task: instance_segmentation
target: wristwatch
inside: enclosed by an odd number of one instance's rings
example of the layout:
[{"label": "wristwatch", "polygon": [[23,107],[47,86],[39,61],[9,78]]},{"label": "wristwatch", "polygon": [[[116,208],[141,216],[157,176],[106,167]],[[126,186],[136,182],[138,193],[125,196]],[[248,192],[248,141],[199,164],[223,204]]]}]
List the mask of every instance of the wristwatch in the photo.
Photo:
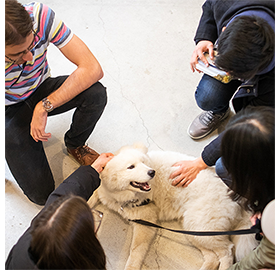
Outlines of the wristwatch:
[{"label": "wristwatch", "polygon": [[49,101],[47,97],[43,99],[42,100],[43,107],[46,112],[51,112],[54,108],[54,107],[50,101]]}]

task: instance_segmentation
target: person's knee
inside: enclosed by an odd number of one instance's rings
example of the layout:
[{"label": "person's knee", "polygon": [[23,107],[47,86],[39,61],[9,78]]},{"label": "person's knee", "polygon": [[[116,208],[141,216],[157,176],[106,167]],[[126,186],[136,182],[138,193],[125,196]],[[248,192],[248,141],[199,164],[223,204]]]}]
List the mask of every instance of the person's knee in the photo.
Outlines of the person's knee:
[{"label": "person's knee", "polygon": [[207,83],[210,81],[201,81],[197,88],[195,93],[195,97],[197,104],[201,109],[205,111],[209,111],[216,107],[216,101],[217,97],[215,92],[213,88],[212,90],[210,83]]},{"label": "person's knee", "polygon": [[215,169],[216,173],[225,184],[229,187],[232,185],[232,178],[230,174],[228,172],[225,166],[224,166],[222,158],[219,158],[216,163],[215,165]]},{"label": "person's knee", "polygon": [[47,184],[47,186],[44,186],[43,189],[38,188],[30,190],[27,191],[22,188],[24,193],[28,198],[28,199],[34,203],[42,206],[45,205],[46,202],[49,196],[54,190],[55,188],[54,183],[50,184]]},{"label": "person's knee", "polygon": [[210,98],[203,95],[201,94],[203,93],[198,93],[198,89],[195,94],[195,97],[198,107],[205,111],[209,111],[213,109],[214,105],[213,107],[213,102]]},{"label": "person's knee", "polygon": [[94,84],[85,91],[87,104],[98,107],[100,107],[103,109],[104,109],[107,103],[107,95],[106,88],[99,82],[98,82]]}]

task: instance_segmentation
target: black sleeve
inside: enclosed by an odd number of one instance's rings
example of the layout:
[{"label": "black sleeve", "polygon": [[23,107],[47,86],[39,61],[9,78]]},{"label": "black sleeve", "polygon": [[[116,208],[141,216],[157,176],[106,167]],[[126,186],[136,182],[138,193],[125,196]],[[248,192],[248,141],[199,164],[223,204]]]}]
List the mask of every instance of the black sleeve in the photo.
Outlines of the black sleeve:
[{"label": "black sleeve", "polygon": [[200,41],[202,40],[206,40],[210,41],[214,44],[217,38],[218,38],[216,22],[214,16],[212,8],[213,3],[211,1],[207,0],[203,5],[202,7],[203,11],[196,33],[194,40],[196,44]]},{"label": "black sleeve", "polygon": [[72,194],[83,197],[86,201],[90,198],[95,190],[99,187],[100,183],[99,175],[97,171],[90,166],[81,166],[60,184],[58,188],[55,189],[48,198],[48,199],[45,205],[46,206],[50,204],[59,197],[65,195]]},{"label": "black sleeve", "polygon": [[216,161],[221,157],[221,143],[224,132],[222,132],[219,136],[207,145],[204,149],[201,155],[203,160],[208,166],[212,166],[215,165]]}]

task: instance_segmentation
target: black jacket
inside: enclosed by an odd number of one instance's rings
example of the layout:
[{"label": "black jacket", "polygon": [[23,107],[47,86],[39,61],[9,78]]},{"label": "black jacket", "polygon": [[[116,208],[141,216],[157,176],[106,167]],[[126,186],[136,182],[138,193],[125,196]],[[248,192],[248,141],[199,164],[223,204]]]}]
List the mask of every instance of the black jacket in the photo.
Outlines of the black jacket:
[{"label": "black jacket", "polygon": [[261,9],[267,12],[274,18],[275,4],[274,0],[265,1],[261,0],[207,0],[203,5],[203,13],[200,20],[194,40],[195,40],[196,44],[202,40],[209,40],[214,44],[221,32],[223,27],[225,27],[232,17],[246,10],[253,9]]},{"label": "black jacket", "polygon": [[[43,211],[49,205],[54,201],[61,196],[65,195],[72,194],[79,196],[87,200],[91,197],[94,191],[99,187],[100,183],[99,174],[90,166],[81,166],[62,183],[59,186],[56,190],[52,192],[47,201],[44,208],[40,211]],[[6,261],[5,266],[5,270],[32,270],[37,268],[34,262],[32,261],[31,256],[28,251],[29,249],[31,240],[30,227],[29,227],[13,247],[10,252]]]}]

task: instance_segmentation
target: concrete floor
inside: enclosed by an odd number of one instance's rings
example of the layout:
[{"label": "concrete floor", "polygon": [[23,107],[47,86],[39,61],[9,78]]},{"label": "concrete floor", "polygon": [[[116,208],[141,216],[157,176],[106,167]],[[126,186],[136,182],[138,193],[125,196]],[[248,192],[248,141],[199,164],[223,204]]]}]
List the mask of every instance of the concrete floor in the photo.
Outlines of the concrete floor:
[{"label": "concrete floor", "polygon": [[[88,46],[102,65],[105,75],[101,82],[108,88],[108,104],[102,117],[88,141],[89,146],[100,152],[114,152],[122,146],[139,141],[147,145],[150,150],[164,150],[177,151],[198,157],[203,148],[217,135],[217,131],[201,141],[194,141],[187,135],[186,131],[190,123],[200,111],[194,99],[194,92],[201,76],[199,73],[191,73],[189,62],[194,46],[193,38],[200,18],[203,0],[81,0],[77,2],[68,0],[46,0],[42,2],[51,7],[56,13]],[[160,231],[143,265],[143,269],[199,269],[202,263],[202,257],[199,251],[191,246],[184,236]],[[33,218],[42,208],[30,202],[23,194],[6,165],[5,214],[5,258],[11,248],[29,225]],[[98,235],[107,255],[107,269],[123,269],[128,256],[131,237],[131,226],[117,214],[100,205],[98,208],[104,212],[104,220]],[[52,138],[44,144],[57,186],[79,166],[65,153],[63,136],[70,124],[72,111],[58,116],[49,118],[46,130],[52,133]],[[69,74],[76,68],[60,54],[58,49],[51,45],[49,49],[48,57],[53,76]],[[165,224],[174,228],[178,224],[174,222]]]}]

